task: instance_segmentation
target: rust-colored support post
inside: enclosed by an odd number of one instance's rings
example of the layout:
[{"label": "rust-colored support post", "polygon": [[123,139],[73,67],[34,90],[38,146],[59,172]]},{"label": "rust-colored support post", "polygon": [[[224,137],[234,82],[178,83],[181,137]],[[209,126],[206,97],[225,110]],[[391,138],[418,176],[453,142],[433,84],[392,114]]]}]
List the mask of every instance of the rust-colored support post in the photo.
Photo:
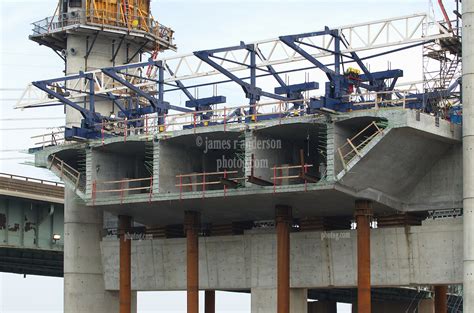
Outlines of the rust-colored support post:
[{"label": "rust-colored support post", "polygon": [[372,205],[370,201],[366,200],[357,200],[355,204],[355,215],[357,226],[357,269],[358,289],[357,312],[362,313],[371,313],[371,275],[370,252],[370,226],[372,215]]},{"label": "rust-colored support post", "polygon": [[185,214],[185,225],[184,223],[187,245],[187,313],[199,313],[199,274],[198,270],[199,264],[198,235],[200,220],[200,215],[198,212],[190,211],[186,211]]},{"label": "rust-colored support post", "polygon": [[119,275],[119,291],[120,313],[131,313],[131,240],[126,235],[129,231],[131,227],[131,216],[119,216],[119,234],[120,242],[119,246],[120,252]]},{"label": "rust-colored support post", "polygon": [[206,290],[205,293],[205,313],[215,313],[215,291],[213,290]]},{"label": "rust-colored support post", "polygon": [[290,303],[290,230],[292,219],[292,211],[291,207],[285,206],[276,206],[276,219],[277,241],[277,313],[289,313]]},{"label": "rust-colored support post", "polygon": [[447,313],[447,286],[435,286],[435,313]]}]

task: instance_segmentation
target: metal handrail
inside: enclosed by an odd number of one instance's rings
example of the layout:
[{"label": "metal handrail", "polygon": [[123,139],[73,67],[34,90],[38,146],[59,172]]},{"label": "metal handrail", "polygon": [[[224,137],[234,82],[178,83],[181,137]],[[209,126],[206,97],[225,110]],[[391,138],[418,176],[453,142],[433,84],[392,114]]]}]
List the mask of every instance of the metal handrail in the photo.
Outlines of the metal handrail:
[{"label": "metal handrail", "polygon": [[38,183],[46,185],[53,185],[58,187],[63,186],[64,186],[64,183],[41,179],[24,176],[12,174],[2,173],[0,173],[0,177],[6,177],[12,179],[19,180],[23,181],[30,182]]},{"label": "metal handrail", "polygon": [[[185,125],[191,125],[194,129],[198,127],[209,125],[216,123],[224,126],[224,132],[228,125],[239,123],[245,123],[258,121],[258,117],[274,115],[281,121],[288,118],[298,117],[307,113],[305,108],[301,109],[289,110],[283,108],[298,101],[305,107],[315,97],[288,101],[272,101],[260,103],[253,105],[243,105],[183,113],[156,115],[152,116],[146,115],[140,118],[119,120],[107,122],[96,123],[95,126],[102,129],[102,140],[104,143],[105,135],[113,136],[126,137],[130,134],[154,135],[156,133],[165,133],[178,130]],[[405,109],[408,102],[415,100],[414,98],[409,98],[406,91],[394,90],[363,94],[362,96],[369,95],[377,97],[377,95],[383,95],[400,93],[404,95],[401,99],[393,99],[377,100],[373,102],[356,103],[356,105],[373,104],[375,105],[374,109],[378,110],[383,109],[383,105],[400,105]],[[229,117],[231,113],[237,110],[244,111],[251,108],[256,109],[257,113],[250,115]],[[209,120],[203,120],[199,117],[210,113],[213,115]],[[133,127],[129,127],[127,124],[138,122],[145,126]],[[158,125],[158,119],[164,120],[163,124]],[[50,132],[46,134],[34,137],[49,136]],[[323,113],[315,113],[311,116],[316,116]],[[352,98],[358,95],[351,95]]]},{"label": "metal handrail", "polygon": [[[137,15],[125,15],[129,21],[128,22],[124,19],[122,14],[120,14],[122,18],[117,19],[117,12],[98,10],[91,8],[87,10],[77,10],[48,17],[33,23],[33,36],[38,36],[62,30],[69,26],[80,24],[86,24],[99,25],[104,28],[108,27],[113,27],[126,28],[130,30],[147,32],[165,41],[170,45],[172,45],[173,37],[173,30],[157,22],[150,16],[145,16],[141,12]],[[135,20],[139,22],[136,27],[130,22]]]},{"label": "metal handrail", "polygon": [[[351,138],[346,138],[346,143],[339,147],[337,150],[344,168],[345,169],[347,168],[347,164],[351,162],[351,161],[356,155],[361,156],[360,151],[365,146],[377,136],[382,133],[385,129],[378,126],[376,121],[373,121],[366,127]],[[375,127],[375,132],[357,144],[354,144],[354,141],[362,136],[365,132],[371,128],[371,127]],[[343,149],[350,146],[350,150],[346,153],[343,153]]]},{"label": "metal handrail", "polygon": [[[92,183],[92,197],[93,205],[95,205],[97,194],[112,193],[119,193],[121,204],[123,204],[123,200],[126,192],[131,191],[137,191],[141,193],[145,190],[148,190],[149,199],[150,203],[152,198],[153,192],[153,187],[154,183],[153,181],[153,177],[146,177],[148,178],[126,179],[117,180],[109,181],[100,181],[94,180]],[[150,185],[141,187],[124,187],[125,183],[136,182],[143,182],[148,180]],[[98,189],[97,187],[100,185],[110,185],[113,184],[119,184],[119,187],[109,187],[112,189]]]},{"label": "metal handrail", "polygon": [[81,177],[81,173],[59,158],[58,159],[54,153],[51,158],[49,166],[50,170],[53,166],[56,168],[60,171],[60,177],[62,178],[65,176],[69,177],[73,182],[76,189],[80,187],[84,187],[85,186],[80,186]]}]

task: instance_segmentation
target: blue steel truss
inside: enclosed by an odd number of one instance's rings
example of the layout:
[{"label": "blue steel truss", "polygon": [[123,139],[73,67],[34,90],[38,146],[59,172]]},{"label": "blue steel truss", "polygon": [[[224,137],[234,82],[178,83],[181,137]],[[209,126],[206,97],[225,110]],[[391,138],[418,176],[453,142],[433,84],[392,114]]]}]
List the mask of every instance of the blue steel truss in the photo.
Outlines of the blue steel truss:
[{"label": "blue steel truss", "polygon": [[[227,116],[227,120],[236,116],[243,116],[245,120],[270,119],[278,116],[269,115],[255,118],[257,102],[263,97],[294,104],[292,108],[305,109],[307,115],[322,111],[339,112],[382,106],[394,97],[402,98],[399,93],[393,92],[398,79],[404,75],[401,69],[372,72],[364,65],[363,61],[369,59],[411,48],[424,44],[423,42],[361,58],[356,52],[341,53],[341,45],[348,49],[348,42],[338,30],[326,27],[324,31],[283,36],[278,39],[309,62],[313,67],[293,71],[312,70],[321,71],[329,78],[325,84],[324,97],[311,98],[307,105],[302,100],[306,91],[319,89],[320,83],[313,81],[308,81],[291,85],[284,82],[281,75],[292,71],[279,71],[270,65],[258,67],[256,60],[266,61],[263,55],[255,45],[242,42],[237,46],[193,52],[195,56],[223,75],[226,79],[187,87],[180,80],[165,84],[165,70],[170,76],[175,75],[168,66],[164,66],[162,61],[150,60],[139,63],[105,68],[101,70],[105,75],[128,89],[130,93],[117,93],[95,94],[95,81],[90,74],[82,72],[76,75],[34,82],[33,85],[45,92],[52,98],[79,111],[83,117],[81,126],[66,130],[66,139],[77,137],[88,139],[101,136],[100,124],[111,119],[127,120],[131,126],[140,127],[143,122],[139,118],[147,114],[158,114],[158,124],[164,124],[163,117],[171,110],[182,112],[195,112],[200,120],[198,126],[212,117],[211,106],[226,103],[226,97],[221,95],[204,98],[198,98],[192,95],[188,88],[214,85],[232,82],[241,87],[250,104],[248,111],[235,110]],[[419,94],[410,94],[411,101],[405,105],[410,108],[419,109],[429,108],[430,101],[449,96],[456,89],[458,82],[446,90]],[[75,90],[67,83],[79,79],[88,80],[89,88],[85,96],[88,104],[87,108],[68,98],[68,94]],[[95,103],[96,99],[109,100],[120,110],[117,118],[105,117],[95,111]],[[181,91],[188,99],[183,107],[172,105],[165,100],[165,94],[172,91]],[[331,48],[318,46],[304,41],[305,38],[330,35],[332,39]],[[272,76],[277,85],[272,92],[265,91],[257,85],[257,77]],[[242,63],[217,55],[218,53],[244,51],[249,53],[249,57]],[[330,53],[334,60],[332,64],[324,64],[309,52],[313,48]],[[222,66],[223,62],[233,63],[246,69],[247,74],[239,76]],[[157,71],[156,77],[152,78],[142,74],[131,74],[129,70],[144,67],[152,68]],[[157,88],[152,92],[146,91],[132,82],[134,78],[156,84]],[[377,102],[364,99],[364,92],[380,92],[381,95]],[[352,72],[347,66],[354,63],[361,69]]]}]

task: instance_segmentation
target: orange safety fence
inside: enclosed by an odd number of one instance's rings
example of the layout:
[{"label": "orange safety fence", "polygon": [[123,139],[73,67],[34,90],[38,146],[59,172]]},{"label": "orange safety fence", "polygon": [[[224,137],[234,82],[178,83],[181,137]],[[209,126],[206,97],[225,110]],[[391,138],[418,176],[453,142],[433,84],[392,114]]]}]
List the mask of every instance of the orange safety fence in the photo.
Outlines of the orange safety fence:
[{"label": "orange safety fence", "polygon": [[[203,198],[205,197],[206,187],[209,186],[217,186],[222,185],[224,190],[224,195],[226,195],[227,189],[227,183],[233,185],[237,185],[240,181],[245,181],[246,177],[234,177],[240,173],[237,171],[231,171],[223,170],[225,171],[213,172],[194,173],[188,174],[180,174],[176,175],[178,183],[174,185],[179,188],[180,195],[180,199],[182,198],[183,188],[190,189],[186,191],[198,191],[196,189],[200,186],[202,190],[202,194]],[[183,180],[188,180],[188,182],[183,182]],[[208,181],[209,178],[213,179]],[[197,181],[193,181],[194,178]]]},{"label": "orange safety fence", "polygon": [[[277,186],[283,185],[283,180],[288,180],[288,184],[290,179],[297,179],[304,180],[306,187],[307,181],[304,174],[308,174],[308,169],[314,166],[311,164],[305,164],[301,165],[275,166],[271,169],[273,170],[273,176],[269,178],[273,181],[274,191],[275,193]],[[290,171],[293,171],[296,170],[299,172],[296,174],[290,174]],[[284,171],[287,171],[287,174],[283,174]]]},{"label": "orange safety fence", "polygon": [[[115,197],[116,193],[120,198],[121,204],[123,204],[124,197],[132,192],[139,193],[144,193],[146,190],[148,194],[150,203],[153,193],[153,177],[148,177],[146,178],[126,179],[107,181],[100,181],[94,180],[92,183],[92,200],[94,206],[98,194],[103,194],[108,193]],[[110,187],[105,187],[108,189],[100,188],[105,186],[112,186]],[[144,182],[146,185],[142,186]]]}]

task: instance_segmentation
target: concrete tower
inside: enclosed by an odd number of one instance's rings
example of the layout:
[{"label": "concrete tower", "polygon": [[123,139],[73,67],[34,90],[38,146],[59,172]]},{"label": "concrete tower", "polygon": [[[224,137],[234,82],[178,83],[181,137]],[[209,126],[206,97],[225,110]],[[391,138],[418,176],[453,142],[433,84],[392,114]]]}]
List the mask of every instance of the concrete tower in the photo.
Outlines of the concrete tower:
[{"label": "concrete tower", "polygon": [[[142,54],[147,52],[154,56],[160,51],[176,48],[173,43],[173,30],[155,22],[150,12],[150,0],[60,0],[53,17],[49,17],[33,24],[34,28],[30,39],[52,49],[64,59],[66,75],[140,61]],[[103,222],[103,211],[86,205],[72,190],[65,190],[65,212],[64,229],[65,237],[64,260],[64,312],[77,313],[81,312],[98,313],[117,312],[119,307],[119,293],[105,291],[99,242],[102,236]],[[114,113],[114,105],[111,101],[98,98],[95,101],[95,110],[106,117]],[[81,126],[82,115],[76,110],[66,106],[66,127]],[[131,300],[132,311],[136,311],[136,295]],[[74,88],[75,81],[69,81],[68,88]],[[84,99],[84,106],[89,102]]]},{"label": "concrete tower", "polygon": [[462,17],[463,23],[463,80],[463,179],[463,191],[464,233],[464,280],[463,284],[464,302],[464,312],[474,312],[474,150],[474,95],[473,91],[474,85],[474,31],[473,27],[474,17],[474,0],[467,0],[463,2],[463,13]]},{"label": "concrete tower", "polygon": [[[140,61],[142,54],[147,52],[155,55],[160,51],[168,49],[176,50],[173,40],[173,31],[155,21],[150,13],[150,0],[59,0],[54,16],[46,18],[33,24],[34,28],[30,39],[51,48],[62,56],[65,62],[65,74],[69,75],[111,66],[126,64]],[[66,127],[80,126],[81,114],[73,108],[66,107]],[[97,112],[108,117],[114,110],[113,105],[110,101],[101,101],[97,99],[95,107]],[[69,82],[70,87],[75,82]]]}]

